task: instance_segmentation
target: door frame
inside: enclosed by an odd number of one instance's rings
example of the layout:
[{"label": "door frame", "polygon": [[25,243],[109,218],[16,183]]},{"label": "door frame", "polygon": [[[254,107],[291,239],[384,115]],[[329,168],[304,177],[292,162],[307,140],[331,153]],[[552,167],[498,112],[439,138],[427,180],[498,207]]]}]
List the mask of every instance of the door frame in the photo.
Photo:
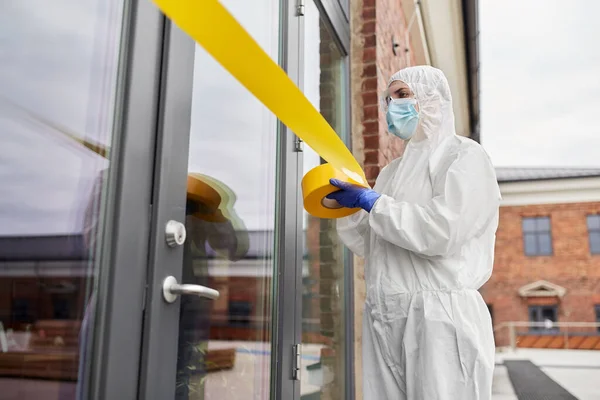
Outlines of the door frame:
[{"label": "door frame", "polygon": [[112,154],[108,180],[105,212],[102,218],[104,224],[100,266],[94,290],[97,301],[90,331],[94,333],[86,351],[89,355],[87,377],[89,385],[86,395],[92,400],[109,399],[137,399],[142,329],[150,228],[150,213],[156,124],[158,112],[158,95],[162,41],[163,17],[152,3],[146,0],[131,0],[124,3],[119,56],[119,68],[114,110]]},{"label": "door frame", "polygon": [[168,276],[173,276],[181,283],[183,259],[183,246],[169,247],[166,243],[165,228],[169,219],[185,223],[186,186],[188,171],[188,154],[190,127],[193,76],[194,42],[169,20],[165,20],[160,91],[160,95],[155,162],[149,257],[148,265],[146,307],[144,318],[140,375],[139,398],[146,399],[168,399],[174,396],[178,346],[179,302],[169,303],[164,301],[162,291],[163,281]]}]

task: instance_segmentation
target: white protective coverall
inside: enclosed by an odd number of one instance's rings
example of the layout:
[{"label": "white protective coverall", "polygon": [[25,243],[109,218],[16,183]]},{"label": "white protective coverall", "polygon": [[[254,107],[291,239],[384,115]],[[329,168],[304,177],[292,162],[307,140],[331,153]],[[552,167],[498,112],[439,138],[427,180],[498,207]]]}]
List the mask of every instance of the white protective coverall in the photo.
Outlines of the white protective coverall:
[{"label": "white protective coverall", "polygon": [[400,80],[407,84],[415,94],[420,110],[419,125],[402,158],[395,160],[382,170],[373,189],[381,194],[370,213],[363,211],[338,221],[338,232],[342,240],[355,254],[365,257],[365,275],[367,291],[363,322],[363,388],[365,400],[490,400],[495,348],[490,314],[478,290],[491,276],[493,265],[495,237],[498,221],[500,194],[493,165],[482,147],[474,140],[456,136],[451,96],[448,83],[442,72],[432,67],[412,67],[399,71],[389,82]]}]

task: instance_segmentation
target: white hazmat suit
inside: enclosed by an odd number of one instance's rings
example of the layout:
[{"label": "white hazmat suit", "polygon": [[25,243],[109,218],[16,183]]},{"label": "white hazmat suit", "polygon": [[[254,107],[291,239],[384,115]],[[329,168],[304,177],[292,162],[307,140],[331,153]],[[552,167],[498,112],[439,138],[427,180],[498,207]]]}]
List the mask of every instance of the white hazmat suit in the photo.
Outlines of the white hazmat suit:
[{"label": "white hazmat suit", "polygon": [[363,388],[365,400],[490,400],[495,350],[491,319],[487,308],[478,290],[491,276],[500,197],[494,168],[483,148],[476,142],[456,135],[450,89],[442,72],[432,67],[413,67],[402,70],[393,76],[389,83],[399,80],[407,84],[414,93],[419,106],[419,124],[403,155],[382,170],[373,189],[381,194],[370,213],[363,211],[338,221],[338,232],[342,240],[355,254],[365,257],[365,276],[367,291],[363,322]]}]

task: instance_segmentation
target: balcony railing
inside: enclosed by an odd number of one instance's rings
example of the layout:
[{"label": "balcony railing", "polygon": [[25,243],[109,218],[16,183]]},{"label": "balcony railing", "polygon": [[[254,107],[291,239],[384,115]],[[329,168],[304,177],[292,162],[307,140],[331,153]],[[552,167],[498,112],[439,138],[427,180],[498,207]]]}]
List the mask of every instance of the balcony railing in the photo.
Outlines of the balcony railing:
[{"label": "balcony railing", "polygon": [[[547,336],[562,337],[562,342],[560,348],[568,349],[571,348],[581,348],[573,346],[573,337],[597,337],[597,341],[593,348],[597,348],[600,343],[600,322],[549,322],[512,321],[499,324],[494,327],[494,334],[497,335],[505,331],[508,331],[509,341],[509,345],[512,350],[516,349],[518,344],[517,340],[518,336]],[[518,331],[526,327],[527,331]],[[561,340],[555,340],[554,343],[559,343]]]}]

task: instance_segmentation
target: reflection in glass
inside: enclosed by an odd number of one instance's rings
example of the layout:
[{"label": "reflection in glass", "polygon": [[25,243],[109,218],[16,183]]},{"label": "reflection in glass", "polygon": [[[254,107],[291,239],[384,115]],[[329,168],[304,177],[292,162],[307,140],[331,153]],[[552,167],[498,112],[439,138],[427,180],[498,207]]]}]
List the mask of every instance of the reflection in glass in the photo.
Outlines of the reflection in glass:
[{"label": "reflection in glass", "polygon": [[[274,260],[277,136],[277,121],[271,113],[202,49],[197,46],[195,56],[186,215],[187,238],[184,250],[183,282],[203,285],[218,290],[221,296],[215,301],[187,296],[181,296],[176,395],[176,400],[223,399],[269,399],[270,393],[272,286],[275,267]],[[275,0],[252,1],[226,0],[224,4],[274,60],[278,60],[279,39],[279,2]]]},{"label": "reflection in glass", "polygon": [[43,0],[21,0],[0,7],[0,140],[0,269],[0,399],[43,400],[86,399],[86,377],[90,373],[91,357],[85,350],[91,339],[93,318],[89,318],[94,302],[92,292],[98,271],[106,193],[106,177],[109,166],[122,2],[93,0],[58,0],[51,3]]},{"label": "reflection in glass", "polygon": [[[321,396],[318,398],[344,399],[348,384],[345,380],[345,331],[344,306],[349,303],[344,283],[344,252],[335,230],[335,221],[315,218],[304,212],[304,227],[305,241],[303,275],[303,350],[301,386],[301,395],[306,396]],[[347,74],[344,63],[344,59],[313,2],[309,0],[306,5],[305,20],[304,73],[304,94],[321,113],[338,134],[343,134],[346,130],[345,95]],[[304,174],[321,163],[320,157],[310,148],[305,147],[304,156]]]}]

